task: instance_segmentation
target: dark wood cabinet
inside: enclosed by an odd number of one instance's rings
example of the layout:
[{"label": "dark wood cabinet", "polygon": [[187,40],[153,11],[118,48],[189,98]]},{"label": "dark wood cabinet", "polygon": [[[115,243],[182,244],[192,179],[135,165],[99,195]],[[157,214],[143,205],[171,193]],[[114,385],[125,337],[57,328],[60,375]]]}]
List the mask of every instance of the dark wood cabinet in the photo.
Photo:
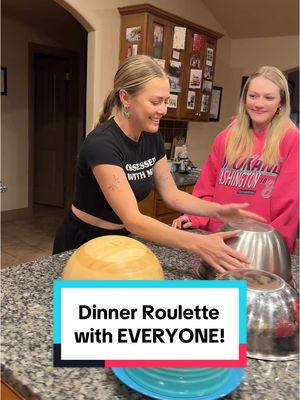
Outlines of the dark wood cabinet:
[{"label": "dark wood cabinet", "polygon": [[[121,15],[120,61],[132,54],[145,54],[164,62],[164,67],[169,76],[171,92],[171,98],[166,119],[194,120],[205,121],[209,120],[211,97],[215,67],[217,40],[223,35],[153,6],[148,4],[142,4],[118,8]],[[173,47],[174,32],[178,28],[185,28],[184,49],[177,49]],[[134,34],[130,35],[131,30]]]},{"label": "dark wood cabinet", "polygon": [[25,400],[24,398],[19,395],[16,391],[7,384],[5,382],[1,381],[1,398],[4,400]]},{"label": "dark wood cabinet", "polygon": [[[147,198],[139,203],[139,208],[142,214],[147,215],[167,224],[171,224],[173,220],[181,215],[180,213],[175,211],[171,209],[165,204],[157,191],[153,189]],[[185,186],[180,186],[179,189],[191,194],[193,189],[194,185],[189,185]]]}]

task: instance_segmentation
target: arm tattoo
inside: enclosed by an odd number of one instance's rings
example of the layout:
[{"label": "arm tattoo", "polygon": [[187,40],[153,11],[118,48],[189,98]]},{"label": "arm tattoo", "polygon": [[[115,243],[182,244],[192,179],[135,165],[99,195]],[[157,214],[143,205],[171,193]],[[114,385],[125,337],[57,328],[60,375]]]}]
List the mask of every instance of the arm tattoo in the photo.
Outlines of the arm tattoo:
[{"label": "arm tattoo", "polygon": [[160,176],[161,181],[166,182],[164,181],[168,180],[170,173],[168,172],[164,173]]},{"label": "arm tattoo", "polygon": [[176,198],[172,200],[172,206],[173,206],[175,210],[177,210],[181,208],[181,203],[179,199],[177,198]]},{"label": "arm tattoo", "polygon": [[119,187],[120,183],[119,177],[115,175],[113,175],[113,180],[112,184],[108,186],[108,189],[113,191]]}]

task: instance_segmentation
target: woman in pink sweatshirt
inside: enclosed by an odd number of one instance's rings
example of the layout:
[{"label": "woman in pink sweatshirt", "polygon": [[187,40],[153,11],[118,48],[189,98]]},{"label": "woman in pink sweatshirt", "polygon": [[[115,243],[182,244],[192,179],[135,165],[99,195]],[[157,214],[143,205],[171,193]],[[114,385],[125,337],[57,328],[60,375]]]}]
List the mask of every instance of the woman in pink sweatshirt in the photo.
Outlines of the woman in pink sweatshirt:
[{"label": "woman in pink sweatshirt", "polygon": [[[287,81],[281,71],[274,67],[264,66],[250,76],[246,83],[241,96],[238,115],[229,126],[218,135],[215,139],[209,156],[203,167],[193,191],[194,196],[222,204],[229,203],[249,203],[248,209],[263,216],[284,238],[291,252],[294,248],[299,218],[299,131],[290,119],[290,99]],[[220,221],[212,218],[187,215],[183,215],[172,222],[172,226],[176,228],[200,228],[214,233],[221,225]]]}]

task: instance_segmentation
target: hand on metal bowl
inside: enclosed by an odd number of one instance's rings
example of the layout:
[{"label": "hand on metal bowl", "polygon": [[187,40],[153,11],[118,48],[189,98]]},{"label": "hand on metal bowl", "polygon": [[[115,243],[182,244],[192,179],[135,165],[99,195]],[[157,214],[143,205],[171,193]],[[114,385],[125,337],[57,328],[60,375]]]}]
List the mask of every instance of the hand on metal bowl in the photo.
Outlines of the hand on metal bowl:
[{"label": "hand on metal bowl", "polygon": [[196,235],[195,239],[193,240],[193,244],[191,250],[197,254],[207,263],[221,273],[232,270],[244,268],[249,265],[251,261],[248,257],[237,251],[226,244],[224,240],[236,237],[238,235],[238,231],[229,231],[227,232],[219,232],[214,234],[204,235]]},{"label": "hand on metal bowl", "polygon": [[255,213],[245,210],[249,205],[248,203],[230,203],[232,204],[221,205],[218,209],[215,216],[218,219],[223,222],[229,222],[233,220],[250,219],[260,222],[266,222],[265,218]]},{"label": "hand on metal bowl", "polygon": [[[265,223],[258,222],[251,219],[240,220],[232,221],[219,228],[218,232],[227,232],[238,231],[238,236],[226,240],[227,245],[251,259],[251,263],[248,268],[267,271],[275,274],[281,277],[293,286],[297,288],[297,284],[293,280],[291,268],[291,256],[283,238],[272,226]],[[196,266],[195,271],[197,277],[203,279],[217,279],[216,270],[207,263],[203,261]]]}]

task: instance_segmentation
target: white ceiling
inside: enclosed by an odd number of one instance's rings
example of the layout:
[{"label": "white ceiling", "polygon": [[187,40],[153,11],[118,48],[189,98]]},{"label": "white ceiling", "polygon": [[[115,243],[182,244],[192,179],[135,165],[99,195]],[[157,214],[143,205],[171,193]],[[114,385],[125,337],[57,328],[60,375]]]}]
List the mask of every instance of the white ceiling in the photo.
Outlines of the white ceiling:
[{"label": "white ceiling", "polygon": [[211,12],[226,32],[232,38],[246,38],[265,37],[299,35],[299,0],[202,0],[204,4]]}]

